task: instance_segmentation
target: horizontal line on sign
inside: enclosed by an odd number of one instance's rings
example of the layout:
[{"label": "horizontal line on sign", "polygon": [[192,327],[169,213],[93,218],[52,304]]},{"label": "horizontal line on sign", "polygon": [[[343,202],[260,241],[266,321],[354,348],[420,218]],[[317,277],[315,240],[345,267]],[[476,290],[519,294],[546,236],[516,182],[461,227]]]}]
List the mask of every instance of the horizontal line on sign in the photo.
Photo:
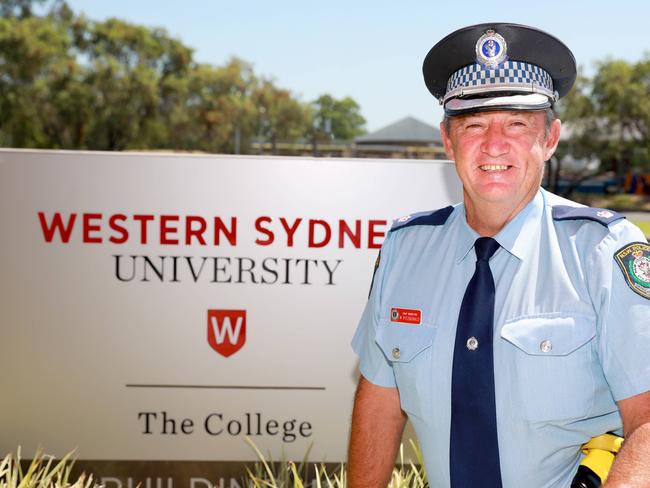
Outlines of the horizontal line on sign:
[{"label": "horizontal line on sign", "polygon": [[162,388],[173,389],[177,388],[192,389],[228,389],[251,390],[301,390],[314,391],[314,390],[323,391],[327,389],[324,387],[296,386],[262,386],[240,385],[190,385],[168,384],[126,384],[126,388]]}]

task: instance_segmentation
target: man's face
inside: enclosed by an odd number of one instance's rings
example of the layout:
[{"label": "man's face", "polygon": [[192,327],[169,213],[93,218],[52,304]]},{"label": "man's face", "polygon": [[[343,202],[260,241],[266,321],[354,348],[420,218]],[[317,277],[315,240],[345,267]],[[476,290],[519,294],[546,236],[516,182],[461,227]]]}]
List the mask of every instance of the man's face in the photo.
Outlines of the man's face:
[{"label": "man's face", "polygon": [[476,205],[491,203],[504,205],[514,211],[520,210],[535,194],[540,186],[543,172],[544,162],[550,158],[555,150],[559,137],[561,124],[559,120],[554,120],[547,135],[545,127],[545,112],[537,112],[496,111],[450,117],[449,131],[441,124],[442,139],[449,158],[455,161],[457,171],[463,185],[466,202]]}]

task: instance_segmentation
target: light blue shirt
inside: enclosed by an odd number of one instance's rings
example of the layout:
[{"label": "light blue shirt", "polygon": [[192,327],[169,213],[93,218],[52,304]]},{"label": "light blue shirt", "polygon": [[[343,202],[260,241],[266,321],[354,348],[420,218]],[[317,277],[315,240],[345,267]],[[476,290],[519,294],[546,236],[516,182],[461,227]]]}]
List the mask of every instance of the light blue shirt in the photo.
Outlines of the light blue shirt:
[{"label": "light blue shirt", "polygon": [[[622,423],[615,401],[650,390],[650,301],[630,289],[613,255],[631,241],[647,242],[639,229],[623,219],[606,225],[590,220],[553,220],[553,205],[578,205],[542,190],[495,238],[501,247],[489,261],[496,287],[494,337],[495,388],[500,461],[504,488],[537,487],[569,487],[581,459],[580,446],[592,437],[610,431],[621,431]],[[449,487],[449,451],[452,362],[457,321],[464,291],[475,270],[474,241],[480,236],[467,225],[464,206],[459,203],[443,225],[415,225],[390,232],[383,245],[370,296],[351,345],[360,357],[360,372],[369,381],[383,387],[398,387],[402,409],[406,412],[419,438],[431,487]],[[406,310],[406,319],[395,321],[397,308]]]}]

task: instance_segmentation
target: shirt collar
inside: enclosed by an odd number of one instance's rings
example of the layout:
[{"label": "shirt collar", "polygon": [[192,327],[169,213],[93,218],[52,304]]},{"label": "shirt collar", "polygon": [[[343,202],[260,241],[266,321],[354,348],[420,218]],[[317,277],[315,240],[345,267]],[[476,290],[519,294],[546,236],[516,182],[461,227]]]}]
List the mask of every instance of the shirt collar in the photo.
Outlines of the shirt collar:
[{"label": "shirt collar", "polygon": [[[540,189],[532,200],[494,237],[501,247],[520,260],[524,259],[533,242],[539,238],[537,231],[544,207],[544,200],[543,190]],[[465,206],[461,203],[458,217],[460,221],[459,241],[456,253],[456,262],[461,262],[473,247],[475,241],[480,235],[467,224]]]},{"label": "shirt collar", "polygon": [[469,226],[467,222],[466,211],[464,204],[460,204],[458,210],[457,218],[459,222],[459,231],[458,244],[456,248],[456,262],[459,263],[464,259],[473,247],[474,243],[480,236],[476,231]]}]

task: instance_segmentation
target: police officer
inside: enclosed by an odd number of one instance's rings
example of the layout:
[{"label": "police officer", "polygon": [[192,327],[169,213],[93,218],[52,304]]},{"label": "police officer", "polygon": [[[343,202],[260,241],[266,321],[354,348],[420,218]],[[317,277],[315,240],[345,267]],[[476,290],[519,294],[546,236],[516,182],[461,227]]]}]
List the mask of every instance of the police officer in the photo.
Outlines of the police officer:
[{"label": "police officer", "polygon": [[389,232],[379,255],[369,299],[352,342],[359,357],[361,375],[354,403],[348,470],[350,487],[384,487],[388,482],[407,416],[416,430],[431,487],[569,487],[581,460],[580,445],[605,432],[625,433],[626,440],[607,481],[607,487],[650,487],[650,247],[640,230],[612,211],[581,206],[540,189],[544,163],[551,158],[559,141],[561,124],[553,112],[554,103],[571,89],[576,74],[575,59],[567,47],[553,36],[534,28],[507,23],[489,23],[462,28],[441,40],[427,54],[422,71],[429,91],[443,104],[445,116],[440,129],[447,154],[454,162],[464,190],[464,203],[397,219]]}]

